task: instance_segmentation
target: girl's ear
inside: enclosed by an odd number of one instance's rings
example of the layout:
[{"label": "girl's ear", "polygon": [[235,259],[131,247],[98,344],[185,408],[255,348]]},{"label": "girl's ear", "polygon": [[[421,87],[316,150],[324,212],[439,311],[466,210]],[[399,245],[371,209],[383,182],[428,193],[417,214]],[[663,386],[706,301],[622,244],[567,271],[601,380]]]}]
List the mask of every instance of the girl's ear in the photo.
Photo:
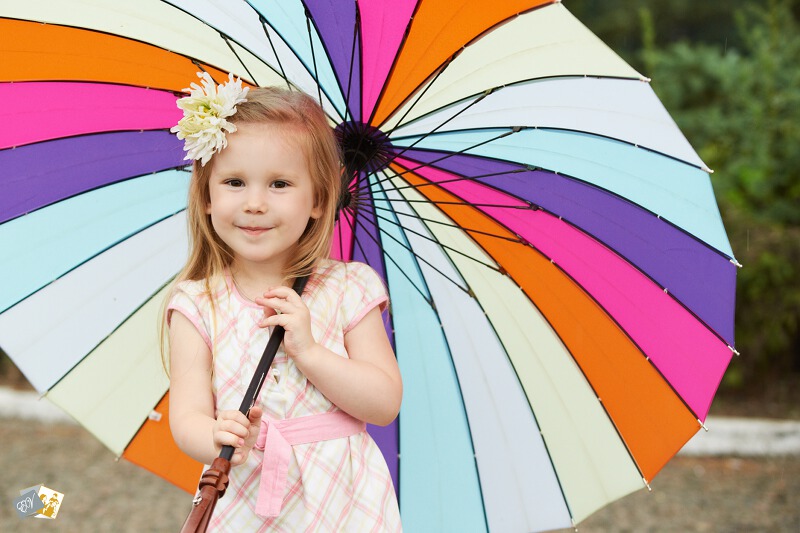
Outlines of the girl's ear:
[{"label": "girl's ear", "polygon": [[310,214],[310,218],[314,219],[318,219],[322,216],[323,212],[322,207],[318,206],[314,206],[316,207],[313,207]]},{"label": "girl's ear", "polygon": [[208,215],[212,214],[211,213],[211,202],[208,202],[206,206],[205,213]]}]

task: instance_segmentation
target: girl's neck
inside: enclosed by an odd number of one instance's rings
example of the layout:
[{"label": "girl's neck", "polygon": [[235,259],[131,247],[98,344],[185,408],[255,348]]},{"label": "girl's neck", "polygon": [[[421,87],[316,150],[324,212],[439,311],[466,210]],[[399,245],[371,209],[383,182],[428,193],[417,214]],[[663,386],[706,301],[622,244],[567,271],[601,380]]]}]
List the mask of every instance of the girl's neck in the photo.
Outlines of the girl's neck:
[{"label": "girl's neck", "polygon": [[266,290],[283,284],[283,278],[282,273],[266,271],[248,267],[234,262],[229,268],[232,280],[239,292],[241,296],[251,301],[258,297],[261,297]]}]

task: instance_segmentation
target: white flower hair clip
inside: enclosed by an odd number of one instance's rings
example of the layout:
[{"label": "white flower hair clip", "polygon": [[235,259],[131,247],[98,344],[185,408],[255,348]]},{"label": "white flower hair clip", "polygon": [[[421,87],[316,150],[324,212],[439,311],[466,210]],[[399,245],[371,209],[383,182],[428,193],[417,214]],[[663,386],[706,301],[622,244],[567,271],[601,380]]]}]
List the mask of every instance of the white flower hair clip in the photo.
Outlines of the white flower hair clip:
[{"label": "white flower hair clip", "polygon": [[236,106],[245,101],[249,88],[243,88],[241,79],[236,79],[230,74],[227,82],[217,85],[207,72],[197,72],[198,77],[202,79],[202,86],[194,83],[184,91],[190,91],[190,95],[177,100],[177,106],[184,111],[184,117],[170,131],[177,134],[178,139],[185,140],[184,149],[187,153],[185,160],[200,160],[203,167],[214,153],[218,153],[227,146],[226,132],[235,132],[237,127],[226,119],[236,113]]}]

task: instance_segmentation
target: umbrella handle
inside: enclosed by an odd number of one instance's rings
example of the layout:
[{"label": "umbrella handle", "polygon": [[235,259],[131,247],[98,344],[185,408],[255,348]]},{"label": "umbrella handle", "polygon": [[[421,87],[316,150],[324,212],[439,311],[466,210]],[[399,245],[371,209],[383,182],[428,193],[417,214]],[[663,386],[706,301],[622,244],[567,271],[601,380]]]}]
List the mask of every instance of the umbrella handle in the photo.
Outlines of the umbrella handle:
[{"label": "umbrella handle", "polygon": [[194,498],[192,508],[181,529],[181,533],[202,533],[206,532],[208,525],[218,499],[223,496],[228,484],[228,476],[231,466],[229,460],[218,457],[212,462],[211,467],[203,473],[199,485],[199,494]]},{"label": "umbrella handle", "polygon": [[[182,528],[181,533],[205,532],[218,499],[223,496],[228,484],[228,476],[231,467],[230,462],[234,452],[234,447],[225,445],[208,470],[204,472],[199,484],[199,494],[193,501],[193,506]],[[246,415],[254,404],[286,331],[282,326],[275,326],[238,411]],[[303,276],[295,280],[293,288],[298,294],[302,294],[308,280],[309,276]]]}]

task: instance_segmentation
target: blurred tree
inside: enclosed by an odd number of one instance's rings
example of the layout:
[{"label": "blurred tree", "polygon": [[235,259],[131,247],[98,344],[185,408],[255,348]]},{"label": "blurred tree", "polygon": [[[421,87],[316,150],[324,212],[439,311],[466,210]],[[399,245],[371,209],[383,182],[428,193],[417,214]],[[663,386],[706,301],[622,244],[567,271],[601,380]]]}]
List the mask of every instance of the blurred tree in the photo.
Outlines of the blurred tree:
[{"label": "blurred tree", "polygon": [[740,48],[741,40],[736,30],[735,12],[752,0],[727,0],[723,2],[688,0],[564,0],[564,5],[615,51],[638,68],[642,68],[639,53],[644,43],[638,17],[641,10],[649,12],[658,23],[658,34],[654,45],[661,47],[680,41],[711,44],[725,47]]}]

